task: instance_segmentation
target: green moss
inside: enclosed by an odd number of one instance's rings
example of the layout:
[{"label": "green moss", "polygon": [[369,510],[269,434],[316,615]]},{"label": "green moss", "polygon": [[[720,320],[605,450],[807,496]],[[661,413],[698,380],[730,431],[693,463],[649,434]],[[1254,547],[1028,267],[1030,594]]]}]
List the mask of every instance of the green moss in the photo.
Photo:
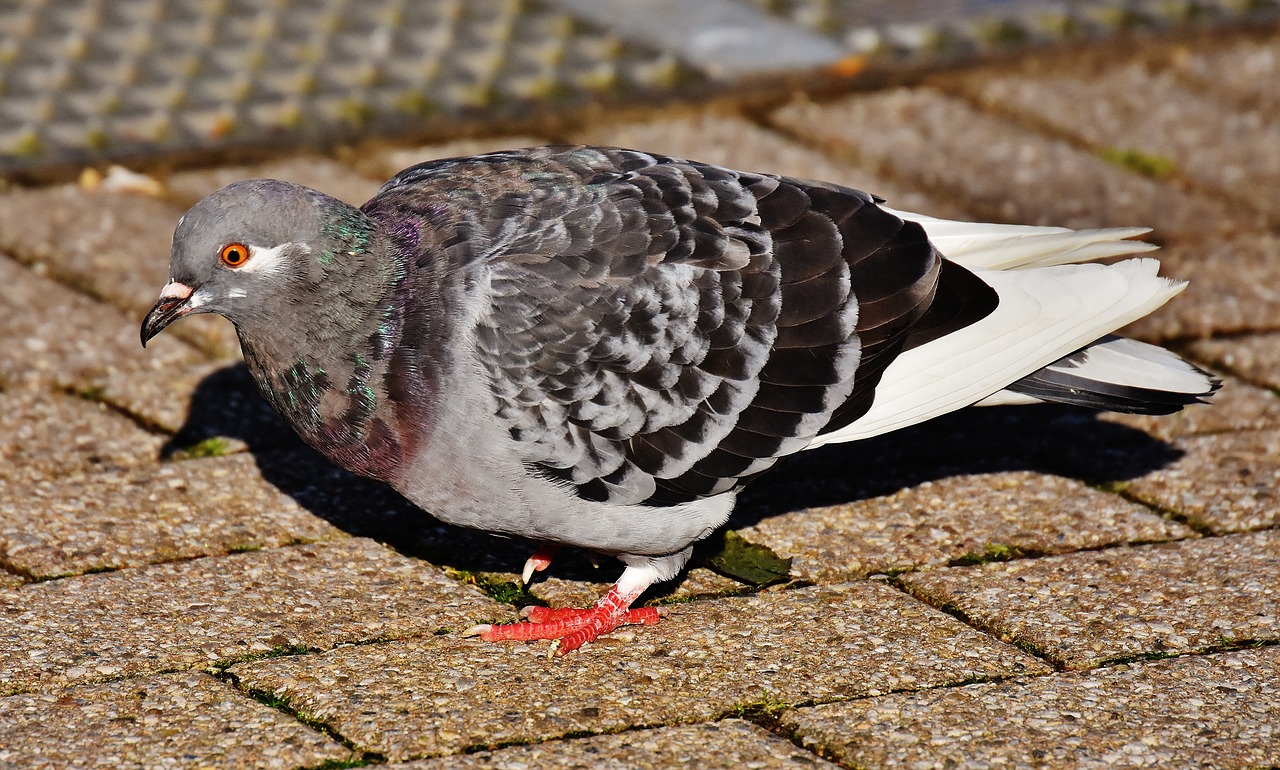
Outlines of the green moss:
[{"label": "green moss", "polygon": [[723,575],[756,586],[770,585],[787,579],[793,559],[780,557],[768,547],[751,542],[732,530],[723,530],[717,538],[708,542],[713,551],[707,559],[708,567]]},{"label": "green moss", "polygon": [[746,719],[757,719],[763,717],[773,718],[793,705],[788,702],[780,699],[774,694],[762,688],[760,699],[745,702],[734,705],[731,711],[733,716]]},{"label": "green moss", "polygon": [[491,598],[502,603],[519,607],[534,605],[547,606],[546,602],[527,591],[526,587],[516,582],[502,579],[489,574],[464,570],[450,569],[449,574],[455,579],[477,587]]},{"label": "green moss", "polygon": [[1166,157],[1129,148],[1104,148],[1098,153],[1103,160],[1117,167],[1158,180],[1162,180],[1170,178],[1177,173],[1177,165],[1173,160]]},{"label": "green moss", "polygon": [[1027,554],[1019,547],[1006,544],[991,543],[986,545],[981,553],[969,552],[951,561],[948,566],[969,566],[995,562],[1001,562],[1023,557]]},{"label": "green moss", "polygon": [[210,437],[183,449],[174,454],[176,459],[198,459],[224,456],[232,453],[232,447],[229,441],[221,437]]}]

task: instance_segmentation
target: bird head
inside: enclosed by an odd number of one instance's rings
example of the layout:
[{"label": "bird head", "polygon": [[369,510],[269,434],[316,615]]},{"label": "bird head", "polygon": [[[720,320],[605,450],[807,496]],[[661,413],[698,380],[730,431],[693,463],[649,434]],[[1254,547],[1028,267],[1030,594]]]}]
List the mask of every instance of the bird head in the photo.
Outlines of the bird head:
[{"label": "bird head", "polygon": [[263,179],[233,183],[200,201],[180,219],[173,237],[169,278],[157,302],[142,322],[141,337],[143,345],[171,323],[189,314],[218,313],[238,325],[268,314],[296,283],[322,281],[326,268],[340,253],[363,247],[369,233],[360,211],[315,190],[286,182]]}]

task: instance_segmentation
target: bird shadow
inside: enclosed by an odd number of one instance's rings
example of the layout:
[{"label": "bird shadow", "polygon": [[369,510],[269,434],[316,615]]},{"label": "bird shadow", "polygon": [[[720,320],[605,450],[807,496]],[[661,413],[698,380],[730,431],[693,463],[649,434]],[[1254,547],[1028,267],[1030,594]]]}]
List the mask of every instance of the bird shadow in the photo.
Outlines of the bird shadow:
[{"label": "bird shadow", "polygon": [[[744,527],[785,512],[839,504],[890,494],[906,487],[954,476],[1013,471],[1029,471],[1066,476],[1097,484],[1129,480],[1165,466],[1182,456],[1178,449],[1137,429],[1098,418],[1097,413],[1079,408],[1042,405],[961,410],[925,423],[862,441],[831,445],[787,457],[741,492],[729,526]],[[193,391],[187,420],[160,454],[171,459],[213,439],[246,445],[263,478],[308,511],[350,535],[375,539],[403,553],[466,573],[515,572],[535,547],[529,542],[446,525],[423,512],[385,485],[339,469],[304,444],[258,394],[246,367],[241,363],[210,374]],[[571,580],[600,581],[604,573],[594,570],[586,555],[566,553],[556,558],[555,576]]]}]

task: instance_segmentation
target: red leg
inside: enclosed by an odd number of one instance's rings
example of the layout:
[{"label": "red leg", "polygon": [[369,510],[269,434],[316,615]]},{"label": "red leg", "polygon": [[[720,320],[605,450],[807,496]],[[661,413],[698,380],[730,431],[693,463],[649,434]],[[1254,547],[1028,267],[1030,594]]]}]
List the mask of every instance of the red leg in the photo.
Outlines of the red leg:
[{"label": "red leg", "polygon": [[552,647],[555,656],[562,656],[623,625],[651,625],[658,622],[662,613],[658,608],[648,607],[630,610],[630,605],[644,589],[625,595],[616,584],[594,607],[586,609],[567,608],[557,609],[534,607],[527,611],[530,622],[500,625],[479,625],[468,630],[467,635],[479,635],[484,641],[528,641],[544,639],[558,640]]}]

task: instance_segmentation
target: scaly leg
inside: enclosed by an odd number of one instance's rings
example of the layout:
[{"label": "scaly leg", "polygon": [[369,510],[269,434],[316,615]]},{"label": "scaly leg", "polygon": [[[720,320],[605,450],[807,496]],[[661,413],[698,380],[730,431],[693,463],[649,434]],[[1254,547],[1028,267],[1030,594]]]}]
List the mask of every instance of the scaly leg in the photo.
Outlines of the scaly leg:
[{"label": "scaly leg", "polygon": [[562,656],[623,625],[636,624],[648,625],[657,623],[663,613],[657,608],[650,607],[631,609],[630,605],[652,584],[676,576],[693,552],[690,548],[676,554],[661,557],[619,556],[628,565],[620,578],[593,607],[585,609],[552,609],[539,607],[527,608],[523,613],[531,622],[497,625],[485,624],[474,626],[464,633],[468,636],[479,636],[486,641],[554,639],[551,654]]}]

